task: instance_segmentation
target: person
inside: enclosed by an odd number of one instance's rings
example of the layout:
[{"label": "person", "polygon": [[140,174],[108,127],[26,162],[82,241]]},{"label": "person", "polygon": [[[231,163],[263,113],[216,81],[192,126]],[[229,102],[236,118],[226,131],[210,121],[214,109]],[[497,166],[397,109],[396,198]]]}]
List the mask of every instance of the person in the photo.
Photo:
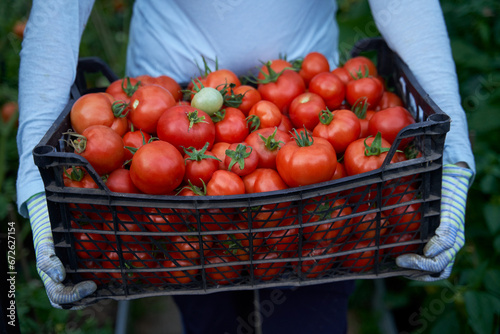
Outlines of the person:
[{"label": "person", "polygon": [[[261,60],[275,59],[279,54],[286,54],[289,60],[302,57],[311,51],[318,51],[327,56],[333,69],[339,62],[339,32],[336,20],[336,1],[316,0],[263,1],[221,0],[214,1],[192,0],[151,1],[137,0],[134,4],[128,45],[126,72],[127,76],[150,75],[168,75],[182,83],[199,74],[197,66],[203,56],[209,62],[217,59],[220,68],[229,68],[240,76],[259,65]],[[94,292],[95,284],[87,281],[71,286],[64,286],[65,271],[59,259],[55,255],[43,184],[32,157],[32,150],[63,109],[68,100],[70,88],[75,78],[80,40],[93,6],[93,0],[67,1],[60,0],[46,1],[34,0],[22,47],[19,77],[19,118],[18,145],[20,164],[17,184],[19,213],[30,219],[36,253],[37,267],[52,305],[56,307],[78,300]],[[389,46],[405,61],[420,83],[437,105],[452,118],[451,128],[445,139],[441,222],[434,237],[427,243],[423,256],[407,255],[398,257],[397,264],[401,267],[426,270],[437,274],[417,278],[428,281],[447,278],[450,274],[456,254],[464,244],[464,216],[467,193],[475,172],[474,160],[467,134],[467,122],[460,101],[457,77],[442,11],[438,0],[408,1],[386,0],[370,0],[369,4],[377,27]],[[275,300],[272,314],[262,321],[263,333],[338,333],[346,332],[347,299],[353,288],[353,281],[275,291],[259,290],[260,301]],[[250,331],[244,322],[251,309],[234,300],[249,294],[242,292],[176,297],[186,333],[230,333]]]}]

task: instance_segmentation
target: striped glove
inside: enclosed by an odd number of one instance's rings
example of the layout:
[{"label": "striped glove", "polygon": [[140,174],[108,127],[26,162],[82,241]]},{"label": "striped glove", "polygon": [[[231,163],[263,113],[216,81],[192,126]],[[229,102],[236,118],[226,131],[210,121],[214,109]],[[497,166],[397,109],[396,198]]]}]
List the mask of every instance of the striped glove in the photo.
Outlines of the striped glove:
[{"label": "striped glove", "polygon": [[474,173],[469,169],[460,167],[453,165],[445,165],[443,168],[442,188],[441,211],[441,222],[434,235],[424,247],[424,256],[413,254],[407,254],[399,256],[396,260],[397,265],[401,267],[439,273],[439,275],[427,275],[408,278],[424,281],[434,281],[449,278],[457,252],[464,246],[464,223],[467,194],[470,182]]},{"label": "striped glove", "polygon": [[[55,254],[54,245],[48,213],[45,194],[39,193],[29,199],[27,204],[33,236],[36,259],[37,270],[42,280],[52,306],[56,308],[63,308],[60,304],[72,303],[85,297],[93,293],[96,289],[96,284],[92,281],[87,281],[81,282],[73,286],[66,286],[62,284],[66,274],[64,267],[59,259]],[[70,309],[77,309],[83,307],[74,307]]]}]

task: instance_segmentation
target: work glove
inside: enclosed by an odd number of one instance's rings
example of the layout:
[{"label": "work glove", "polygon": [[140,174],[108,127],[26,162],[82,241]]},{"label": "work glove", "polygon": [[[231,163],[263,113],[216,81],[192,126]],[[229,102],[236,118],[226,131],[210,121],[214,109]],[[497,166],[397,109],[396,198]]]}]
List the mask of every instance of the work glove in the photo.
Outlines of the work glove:
[{"label": "work glove", "polygon": [[[59,309],[66,308],[61,305],[75,302],[93,293],[97,287],[93,281],[88,281],[80,282],[75,285],[66,285],[62,284],[66,275],[65,269],[59,258],[55,254],[54,245],[48,213],[46,198],[44,193],[39,193],[29,199],[27,204],[33,236],[36,259],[37,270],[42,280],[52,306]],[[69,309],[80,309],[84,306],[77,306]]]},{"label": "work glove", "polygon": [[441,204],[441,222],[434,235],[425,246],[423,251],[424,255],[406,254],[400,256],[395,260],[398,266],[405,268],[427,271],[440,274],[436,275],[429,274],[427,275],[407,277],[409,278],[422,281],[433,281],[445,279],[449,277],[453,266],[456,254],[464,246],[464,223],[467,194],[473,173],[470,169],[459,167],[455,165],[445,165],[443,168]]}]

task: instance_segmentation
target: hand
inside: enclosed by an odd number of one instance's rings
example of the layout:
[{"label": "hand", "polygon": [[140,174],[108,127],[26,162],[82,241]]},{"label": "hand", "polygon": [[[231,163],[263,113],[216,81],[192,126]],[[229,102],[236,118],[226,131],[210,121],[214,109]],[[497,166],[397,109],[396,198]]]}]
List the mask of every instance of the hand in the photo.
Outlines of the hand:
[{"label": "hand", "polygon": [[[72,303],[81,299],[93,293],[97,287],[93,281],[84,281],[72,286],[65,286],[62,282],[64,281],[66,273],[63,265],[60,260],[55,254],[54,246],[48,214],[45,194],[41,193],[32,197],[28,202],[28,208],[33,236],[36,256],[37,270],[43,282],[50,301],[53,307],[58,308],[63,308],[62,304]],[[70,309],[79,309],[84,307],[74,307]]]},{"label": "hand", "polygon": [[470,169],[459,167],[455,165],[444,165],[443,170],[441,208],[441,222],[434,235],[424,247],[424,256],[413,254],[407,254],[399,256],[396,260],[397,265],[401,267],[438,273],[439,275],[434,275],[412,276],[408,278],[424,281],[434,281],[448,278],[451,272],[457,252],[464,246],[464,221],[467,193],[473,173]]}]

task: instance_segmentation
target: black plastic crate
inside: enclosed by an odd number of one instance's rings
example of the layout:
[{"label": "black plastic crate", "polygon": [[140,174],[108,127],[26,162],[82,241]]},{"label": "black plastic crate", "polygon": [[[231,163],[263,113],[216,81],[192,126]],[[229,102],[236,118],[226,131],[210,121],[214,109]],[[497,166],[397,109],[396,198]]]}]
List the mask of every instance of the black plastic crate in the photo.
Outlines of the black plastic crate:
[{"label": "black plastic crate", "polygon": [[[221,291],[316,284],[351,279],[368,279],[404,275],[420,275],[426,273],[397,267],[394,258],[401,254],[411,252],[420,253],[439,225],[443,147],[450,120],[429,98],[419,85],[408,68],[386,45],[382,38],[360,41],[353,50],[354,55],[368,50],[378,55],[377,65],[380,73],[403,100],[418,122],[401,130],[381,169],[324,183],[265,193],[230,196],[158,196],[111,192],[85,159],[73,153],[64,143],[65,133],[70,127],[69,114],[73,99],[34,150],[35,163],[39,167],[45,186],[56,251],[67,270],[66,283],[75,283],[89,278],[97,282],[97,292],[77,303],[82,306],[108,297],[117,300],[176,294],[204,294]],[[117,78],[102,61],[92,58],[80,62],[77,81],[72,91],[74,98],[87,92],[84,76],[86,72],[102,72],[111,82]],[[88,189],[64,187],[63,169],[76,166],[85,169],[98,185],[98,189]],[[389,164],[401,139],[411,137],[422,156],[415,159]]]}]

